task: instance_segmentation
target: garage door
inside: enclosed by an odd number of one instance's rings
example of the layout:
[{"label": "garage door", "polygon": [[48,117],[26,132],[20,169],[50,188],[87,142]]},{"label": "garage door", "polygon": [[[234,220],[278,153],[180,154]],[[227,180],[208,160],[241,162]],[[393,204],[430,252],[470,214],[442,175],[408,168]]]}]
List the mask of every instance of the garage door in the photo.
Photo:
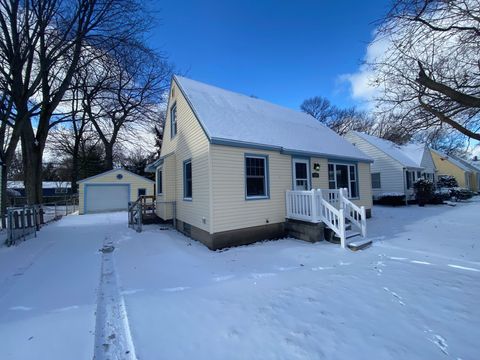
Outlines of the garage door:
[{"label": "garage door", "polygon": [[129,185],[94,185],[86,184],[85,189],[85,213],[99,212],[118,211],[127,210],[129,198]]}]

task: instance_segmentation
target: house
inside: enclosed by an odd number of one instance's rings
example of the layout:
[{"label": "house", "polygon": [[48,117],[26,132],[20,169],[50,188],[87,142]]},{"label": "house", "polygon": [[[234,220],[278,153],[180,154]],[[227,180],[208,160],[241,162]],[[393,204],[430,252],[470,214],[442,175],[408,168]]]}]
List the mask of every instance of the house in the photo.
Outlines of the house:
[{"label": "house", "polygon": [[448,155],[436,150],[431,150],[433,159],[438,170],[438,175],[448,175],[452,176],[456,179],[459,186],[474,191],[478,191],[479,189],[478,185],[479,173],[480,170],[478,169],[467,161],[458,157],[452,155]]},{"label": "house", "polygon": [[[284,237],[287,217],[295,218],[294,212],[298,210],[298,217],[314,223],[321,223],[320,214],[315,207],[331,189],[330,197],[340,196],[338,188],[347,188],[343,196],[351,208],[364,206],[365,216],[370,215],[372,203],[370,176],[370,158],[332,131],[307,114],[285,108],[257,99],[198,82],[184,77],[174,76],[171,85],[160,159],[149,166],[149,170],[156,172],[156,213],[163,220],[175,219],[177,229],[213,249],[249,243],[263,239]],[[305,196],[298,202],[292,198],[296,196]],[[322,193],[311,189],[325,189]],[[290,195],[291,203],[286,202]]]},{"label": "house", "polygon": [[435,182],[436,168],[429,150],[425,145],[415,144],[411,144],[400,146],[390,141],[355,131],[351,131],[345,135],[345,138],[374,160],[371,166],[372,185],[373,199],[380,199],[382,195],[391,193],[406,195],[406,201],[414,199],[414,190],[413,185],[416,180],[420,178],[427,178]]},{"label": "house", "polygon": [[135,201],[142,195],[150,196],[154,195],[154,181],[148,179],[123,169],[114,169],[82,180],[78,182],[79,188],[79,214],[115,211],[127,211],[129,201]]},{"label": "house", "polygon": [[[68,195],[72,194],[70,182],[62,181],[42,181],[42,193],[44,197],[51,196],[55,196]],[[26,196],[24,182],[22,181],[7,181],[7,188],[13,196]]]}]

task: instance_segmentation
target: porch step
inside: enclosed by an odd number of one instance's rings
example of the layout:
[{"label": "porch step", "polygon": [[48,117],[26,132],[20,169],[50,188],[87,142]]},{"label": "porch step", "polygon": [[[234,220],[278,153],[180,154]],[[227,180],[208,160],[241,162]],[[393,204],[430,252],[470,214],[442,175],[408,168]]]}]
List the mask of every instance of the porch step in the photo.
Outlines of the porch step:
[{"label": "porch step", "polygon": [[355,251],[361,250],[368,247],[372,244],[372,240],[368,239],[359,239],[349,243],[347,246],[350,250]]},{"label": "porch step", "polygon": [[345,236],[346,234],[346,239],[349,239],[354,237],[359,236],[362,234],[359,232],[348,230],[347,229]]}]

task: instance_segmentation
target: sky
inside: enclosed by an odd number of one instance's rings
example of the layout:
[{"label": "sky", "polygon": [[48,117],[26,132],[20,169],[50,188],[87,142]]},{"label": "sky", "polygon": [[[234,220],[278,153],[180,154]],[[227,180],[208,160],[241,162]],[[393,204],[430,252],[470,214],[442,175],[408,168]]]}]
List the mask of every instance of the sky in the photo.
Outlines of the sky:
[{"label": "sky", "polygon": [[180,1],[151,2],[150,8],[160,20],[151,32],[149,40],[153,47],[165,53],[175,65],[178,72],[190,78],[248,95],[253,95],[265,100],[297,110],[304,99],[318,95],[330,99],[333,104],[344,107],[353,105],[363,107],[364,103],[352,93],[351,83],[345,79],[359,71],[376,26],[388,10],[390,2],[386,0],[353,1],[301,0],[271,0],[215,1],[184,0]]}]

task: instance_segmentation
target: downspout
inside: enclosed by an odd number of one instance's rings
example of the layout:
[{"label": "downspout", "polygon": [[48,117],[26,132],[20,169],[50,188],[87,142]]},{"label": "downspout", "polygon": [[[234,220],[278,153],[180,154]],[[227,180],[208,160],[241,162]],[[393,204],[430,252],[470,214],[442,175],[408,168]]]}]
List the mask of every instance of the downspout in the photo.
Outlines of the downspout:
[{"label": "downspout", "polygon": [[405,205],[408,206],[407,192],[406,175],[407,177],[406,169],[404,166],[403,171],[403,181],[404,187],[405,201]]}]

